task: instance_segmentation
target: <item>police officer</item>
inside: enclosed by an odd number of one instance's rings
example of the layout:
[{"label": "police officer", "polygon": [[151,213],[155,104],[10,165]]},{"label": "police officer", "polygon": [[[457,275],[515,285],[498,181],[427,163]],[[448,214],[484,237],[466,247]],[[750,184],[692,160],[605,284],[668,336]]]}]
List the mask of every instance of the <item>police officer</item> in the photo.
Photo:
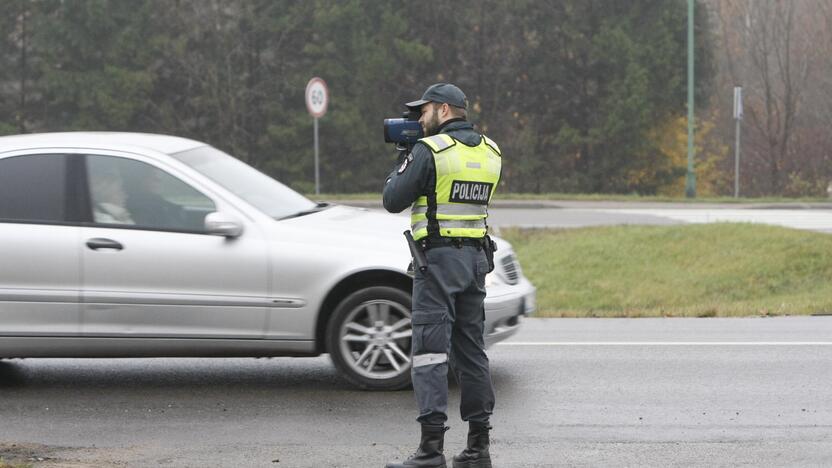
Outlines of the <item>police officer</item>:
[{"label": "police officer", "polygon": [[421,441],[416,453],[404,462],[388,464],[386,468],[447,467],[443,451],[448,394],[447,378],[450,359],[461,391],[461,418],[469,423],[467,448],[453,459],[454,468],[491,467],[489,451],[489,421],[494,405],[494,392],[484,342],[484,321],[485,275],[490,271],[486,221],[488,204],[499,181],[501,166],[500,150],[494,142],[477,132],[467,120],[467,99],[459,88],[451,84],[438,83],[427,88],[421,99],[406,104],[411,110],[421,113],[420,121],[426,137],[421,139],[391,173],[384,186],[383,203],[388,211],[398,213],[411,206],[411,232],[419,247],[424,250],[428,266],[424,273],[415,268],[413,291],[411,369],[414,391],[419,409],[418,421],[421,425]]}]

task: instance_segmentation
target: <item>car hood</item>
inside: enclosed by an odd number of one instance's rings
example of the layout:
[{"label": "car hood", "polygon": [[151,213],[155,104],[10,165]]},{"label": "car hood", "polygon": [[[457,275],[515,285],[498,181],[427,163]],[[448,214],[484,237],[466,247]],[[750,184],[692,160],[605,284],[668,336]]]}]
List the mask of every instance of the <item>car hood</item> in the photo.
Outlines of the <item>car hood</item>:
[{"label": "car hood", "polygon": [[[296,230],[298,239],[308,243],[329,242],[341,245],[345,248],[380,250],[408,256],[409,254],[403,232],[411,228],[408,214],[392,214],[377,210],[340,205],[335,205],[330,208],[304,216],[277,221],[279,225]],[[510,243],[492,235],[498,246],[498,252],[502,253],[511,249]]]},{"label": "car hood", "polygon": [[278,225],[294,230],[302,234],[305,240],[315,243],[324,240],[349,247],[363,247],[405,253],[407,249],[403,232],[409,228],[409,218],[401,215],[395,215],[378,211],[341,205],[335,205],[321,211],[298,217],[277,221]]}]

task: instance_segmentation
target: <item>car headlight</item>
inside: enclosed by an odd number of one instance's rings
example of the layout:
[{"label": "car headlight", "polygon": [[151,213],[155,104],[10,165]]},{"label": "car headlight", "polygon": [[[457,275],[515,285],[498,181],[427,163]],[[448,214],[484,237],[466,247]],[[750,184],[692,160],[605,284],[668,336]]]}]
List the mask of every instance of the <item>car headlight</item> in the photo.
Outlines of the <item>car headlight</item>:
[{"label": "car headlight", "polygon": [[498,272],[502,283],[509,285],[517,285],[522,274],[519,263],[513,251],[509,251],[509,252],[495,260],[496,265],[495,272]]}]

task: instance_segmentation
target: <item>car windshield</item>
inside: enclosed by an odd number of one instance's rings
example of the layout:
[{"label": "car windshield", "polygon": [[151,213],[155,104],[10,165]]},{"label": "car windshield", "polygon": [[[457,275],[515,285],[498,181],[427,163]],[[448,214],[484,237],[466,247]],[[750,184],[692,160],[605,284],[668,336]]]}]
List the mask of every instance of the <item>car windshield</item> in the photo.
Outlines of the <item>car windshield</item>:
[{"label": "car windshield", "polygon": [[319,205],[272,178],[235,158],[211,146],[204,146],[170,155],[178,160],[191,167],[271,217],[278,219],[289,217],[303,213],[313,212]]}]

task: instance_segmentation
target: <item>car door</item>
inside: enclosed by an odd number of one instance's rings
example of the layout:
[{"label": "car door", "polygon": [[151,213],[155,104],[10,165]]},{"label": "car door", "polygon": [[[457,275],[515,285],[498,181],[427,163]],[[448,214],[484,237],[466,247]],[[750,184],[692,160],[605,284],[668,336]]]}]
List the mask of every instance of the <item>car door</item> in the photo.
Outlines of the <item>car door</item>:
[{"label": "car door", "polygon": [[73,157],[65,154],[20,154],[12,156],[0,156],[0,336],[71,336],[80,334],[80,250],[79,246],[80,232],[77,206],[73,205],[77,188],[73,183]]},{"label": "car door", "polygon": [[83,247],[82,330],[85,336],[219,338],[262,338],[265,330],[268,273],[265,241],[254,224],[239,216],[244,225],[244,232],[239,237],[229,238],[205,233],[204,220],[206,214],[216,211],[228,212],[234,209],[183,180],[182,175],[148,158],[110,154],[92,154],[84,157],[91,219],[81,232]]}]

